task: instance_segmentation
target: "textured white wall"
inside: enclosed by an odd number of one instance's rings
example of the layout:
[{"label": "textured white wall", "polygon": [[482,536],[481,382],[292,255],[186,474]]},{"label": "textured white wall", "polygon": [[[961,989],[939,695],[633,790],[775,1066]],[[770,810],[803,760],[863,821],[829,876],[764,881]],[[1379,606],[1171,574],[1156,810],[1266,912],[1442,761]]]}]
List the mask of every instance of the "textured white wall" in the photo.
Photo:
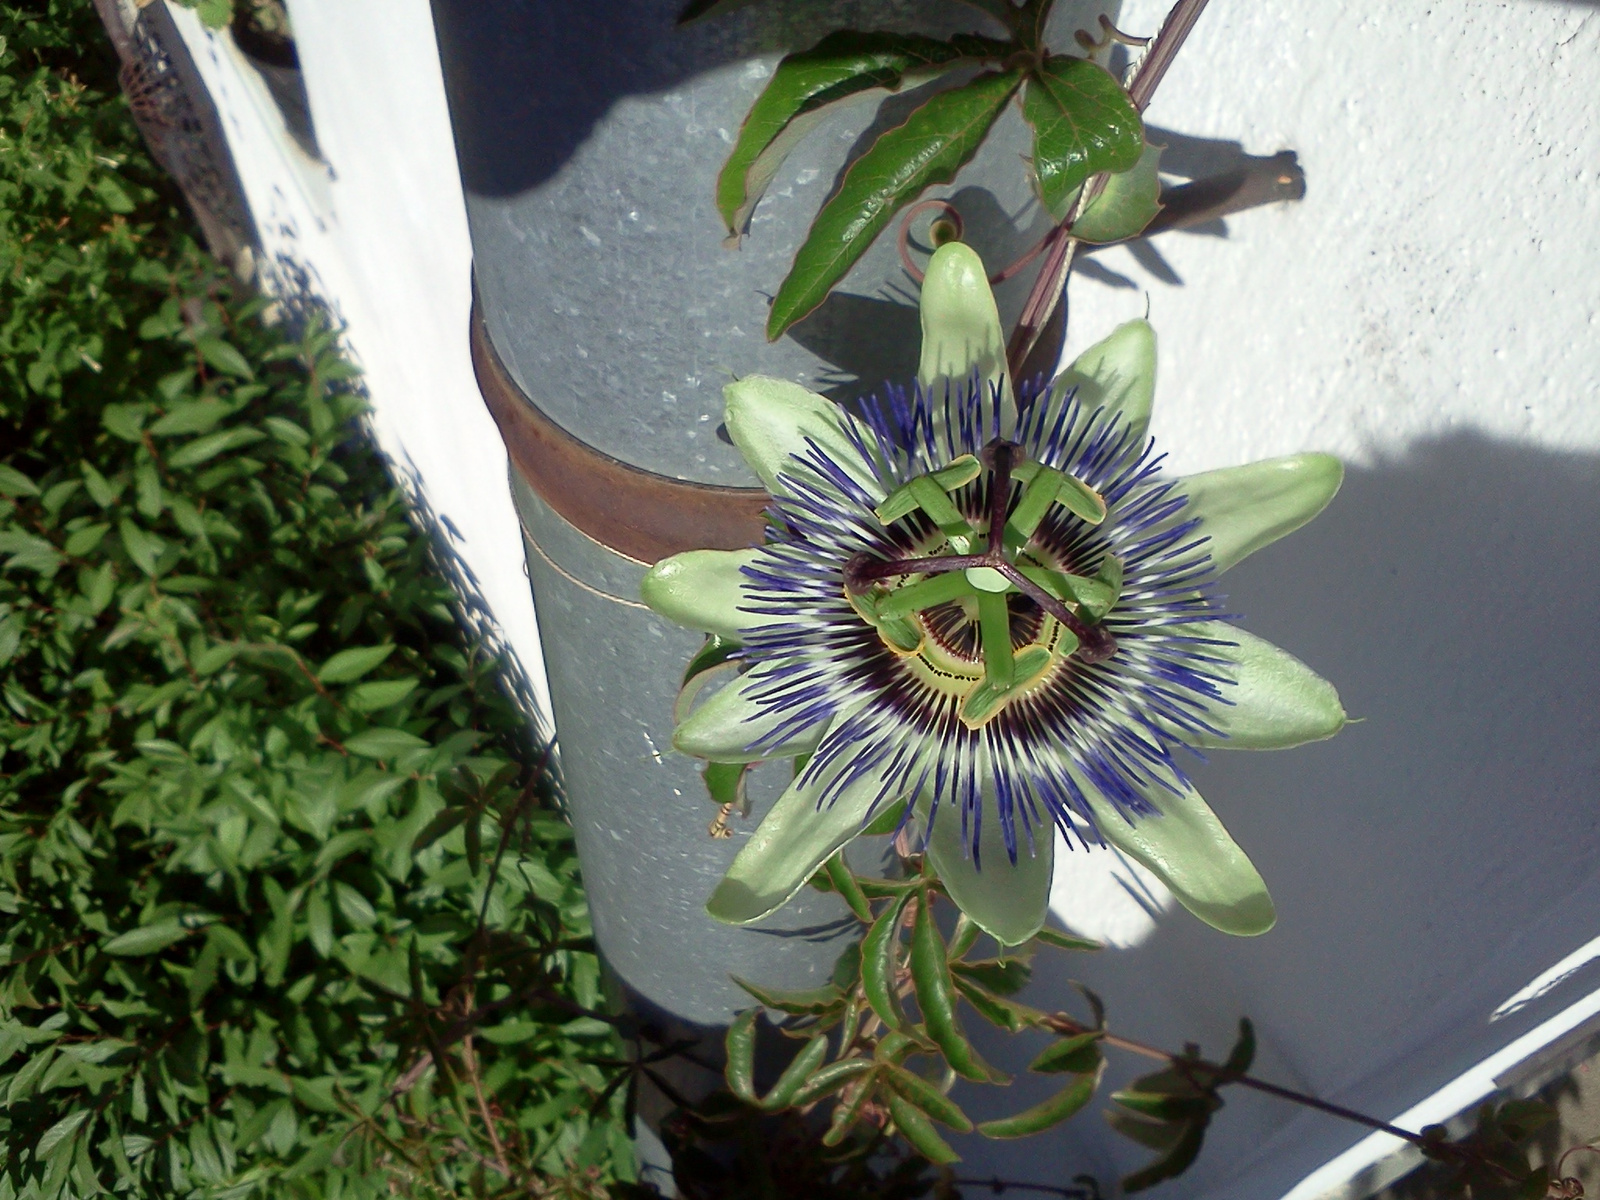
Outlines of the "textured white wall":
[{"label": "textured white wall", "polygon": [[[1280,903],[1280,927],[1254,943],[1229,943],[1196,931],[1180,911],[1152,920],[1098,869],[1057,891],[1061,915],[1140,946],[1080,970],[1105,991],[1120,1027],[1170,1044],[1193,1035],[1220,1049],[1236,1012],[1255,1016],[1263,1035],[1262,1074],[1416,1126],[1473,1102],[1544,1042],[1595,1017],[1600,925],[1597,722],[1600,442],[1600,13],[1593,3],[1250,3],[1214,0],[1149,110],[1150,123],[1187,135],[1240,142],[1250,154],[1297,150],[1309,183],[1305,201],[1229,218],[1225,237],[1176,234],[1101,254],[1072,280],[1069,354],[1148,306],[1161,340],[1154,436],[1181,472],[1307,449],[1336,451],[1351,467],[1345,490],[1318,522],[1228,576],[1232,604],[1254,628],[1305,658],[1339,685],[1358,724],[1330,744],[1265,757],[1220,754],[1199,773],[1202,789],[1260,866]],[[1231,1200],[1282,1195],[1306,1170],[1360,1138],[1357,1129],[1248,1102],[1223,1114],[1198,1168],[1170,1193]],[[1293,1192],[1310,1200],[1397,1144],[1379,1135]],[[1132,1161],[1077,1125],[1059,1140],[1056,1163]],[[1118,24],[1132,33],[1153,30],[1166,6],[1158,0],[1128,0]],[[1539,995],[1510,1014],[1505,1001],[1531,989]]]}]

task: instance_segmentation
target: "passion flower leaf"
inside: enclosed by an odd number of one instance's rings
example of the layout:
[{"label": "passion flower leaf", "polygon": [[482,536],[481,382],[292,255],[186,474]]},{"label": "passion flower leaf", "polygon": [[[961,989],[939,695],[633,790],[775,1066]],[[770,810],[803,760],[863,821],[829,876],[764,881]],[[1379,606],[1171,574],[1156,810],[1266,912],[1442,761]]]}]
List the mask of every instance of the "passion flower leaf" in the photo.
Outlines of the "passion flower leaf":
[{"label": "passion flower leaf", "polygon": [[1120,1183],[1124,1194],[1133,1194],[1180,1175],[1195,1161],[1202,1147],[1207,1123],[1196,1121],[1177,1127],[1178,1135],[1169,1150],[1150,1165],[1125,1177]]},{"label": "passion flower leaf", "polygon": [[742,812],[748,812],[748,800],[746,794],[746,785],[750,763],[708,762],[701,773],[711,801],[720,806],[734,806]]},{"label": "passion flower leaf", "polygon": [[768,1111],[780,1111],[790,1106],[794,1099],[808,1079],[821,1065],[828,1051],[828,1037],[819,1033],[811,1038],[800,1052],[791,1062],[761,1102],[761,1107]]},{"label": "passion flower leaf", "polygon": [[1084,1074],[1097,1070],[1103,1060],[1098,1043],[1104,1035],[1102,1031],[1095,1030],[1062,1038],[1039,1054],[1030,1064],[1029,1069],[1036,1072],[1047,1073],[1068,1072],[1078,1074]]},{"label": "passion flower leaf", "polygon": [[861,974],[864,994],[872,1010],[890,1030],[899,1030],[905,1022],[897,994],[897,974],[899,966],[899,926],[906,906],[913,894],[907,892],[900,895],[874,922],[862,942]]},{"label": "passion flower leaf", "polygon": [[791,1015],[818,1015],[829,1011],[841,1005],[846,997],[837,986],[830,985],[818,989],[791,991],[767,988],[747,981],[737,976],[732,976],[735,983],[766,1007]]},{"label": "passion flower leaf", "polygon": [[943,938],[931,913],[931,893],[924,891],[920,898],[913,927],[911,965],[916,997],[928,1035],[943,1053],[951,1068],[964,1077],[979,1082],[999,1083],[1007,1080],[1004,1075],[981,1059],[962,1031],[955,1007],[955,993]]},{"label": "passion flower leaf", "polygon": [[1042,202],[1058,221],[1065,220],[1073,192],[1091,176],[1100,172],[1126,172],[1138,164],[1144,144],[1143,125],[1136,108],[1121,85],[1105,70],[1089,60],[1068,56],[1051,56],[1029,77],[1023,100],[1023,114],[1034,130],[1034,169]]},{"label": "passion flower leaf", "polygon": [[802,1107],[835,1092],[876,1069],[877,1065],[871,1059],[855,1058],[832,1063],[816,1071],[792,1097],[791,1104],[796,1107]]},{"label": "passion flower leaf", "polygon": [[1052,1097],[1014,1116],[982,1123],[977,1127],[979,1132],[993,1139],[1007,1139],[1033,1135],[1069,1119],[1083,1108],[1093,1096],[1098,1086],[1100,1074],[1098,1070],[1080,1078]]},{"label": "passion flower leaf", "polygon": [[926,78],[967,58],[967,51],[986,49],[985,39],[965,38],[966,50],[953,43],[920,36],[846,30],[830,34],[813,48],[784,57],[746,117],[732,151],[719,176],[716,191],[717,207],[731,238],[745,234],[752,211],[791,149],[837,104],[899,90],[907,81]]},{"label": "passion flower leaf", "polygon": [[858,919],[869,923],[873,920],[870,905],[856,878],[840,852],[832,856],[824,866],[834,891],[838,893]]},{"label": "passion flower leaf", "polygon": [[884,1069],[884,1079],[890,1088],[929,1116],[950,1128],[963,1133],[972,1131],[974,1125],[959,1106],[932,1083],[901,1066],[889,1066]]},{"label": "passion flower leaf", "polygon": [[1042,1026],[1047,1019],[1047,1013],[998,995],[985,989],[964,974],[953,970],[952,977],[957,990],[985,1020],[998,1027],[1013,1033]]},{"label": "passion flower leaf", "polygon": [[1110,176],[1100,194],[1090,201],[1070,231],[1073,237],[1083,242],[1103,244],[1134,238],[1144,231],[1161,209],[1160,197],[1159,160],[1164,147],[1146,143],[1138,162],[1129,170]]},{"label": "passion flower leaf", "polygon": [[767,325],[768,340],[775,340],[797,321],[816,309],[896,214],[931,185],[949,181],[972,156],[1021,81],[1018,71],[987,72],[965,85],[938,93],[915,110],[904,124],[885,132],[847,171],[838,191],[823,205],[774,300]]},{"label": "passion flower leaf", "polygon": [[730,1025],[725,1040],[726,1061],[725,1079],[731,1092],[741,1100],[753,1106],[760,1103],[754,1089],[754,1065],[755,1023],[759,1010],[752,1009],[740,1014]]},{"label": "passion flower leaf", "polygon": [[887,1098],[890,1113],[897,1127],[911,1145],[927,1160],[937,1165],[950,1164],[959,1161],[959,1156],[937,1133],[928,1117],[917,1107],[898,1093],[891,1093]]},{"label": "passion flower leaf", "polygon": [[1079,937],[1060,931],[1043,927],[1035,936],[1034,941],[1060,949],[1083,951],[1097,951],[1104,948],[1102,944],[1094,940]]}]

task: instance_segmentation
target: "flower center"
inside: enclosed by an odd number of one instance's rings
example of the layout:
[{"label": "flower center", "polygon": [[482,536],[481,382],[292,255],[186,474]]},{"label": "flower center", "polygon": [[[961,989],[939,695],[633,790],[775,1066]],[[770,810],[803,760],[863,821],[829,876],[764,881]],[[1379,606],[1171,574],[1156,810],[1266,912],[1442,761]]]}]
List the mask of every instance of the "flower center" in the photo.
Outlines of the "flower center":
[{"label": "flower center", "polygon": [[[1070,573],[1033,544],[1034,533],[1057,503],[1091,526],[1102,523],[1107,513],[1103,498],[1076,477],[1024,458],[1018,445],[996,438],[977,457],[964,454],[945,467],[907,482],[874,511],[886,527],[920,510],[940,532],[935,544],[916,556],[885,560],[862,552],[845,566],[845,592],[855,610],[876,629],[884,644],[938,690],[961,697],[960,720],[973,729],[988,723],[1014,700],[1034,690],[1074,655],[1086,664],[1102,661],[1116,651],[1116,641],[1101,622],[1121,594],[1122,566],[1114,556],[1107,555],[1093,578]],[[951,496],[987,471],[990,477],[987,529],[976,531]],[[1013,480],[1022,485],[1013,499]]]}]

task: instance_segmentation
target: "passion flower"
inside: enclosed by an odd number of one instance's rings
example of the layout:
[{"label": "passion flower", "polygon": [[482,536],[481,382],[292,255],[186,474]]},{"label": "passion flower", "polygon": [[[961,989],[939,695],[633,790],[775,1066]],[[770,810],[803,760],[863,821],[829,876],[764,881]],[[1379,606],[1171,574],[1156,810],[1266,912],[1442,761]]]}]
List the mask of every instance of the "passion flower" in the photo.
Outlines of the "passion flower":
[{"label": "passion flower", "polygon": [[805,764],[744,846],[707,904],[712,916],[735,924],[758,920],[786,902],[833,852],[899,806],[954,901],[1002,944],[1023,942],[1043,924],[1057,840],[1088,851],[1111,843],[1150,869],[1198,917],[1231,934],[1263,933],[1276,919],[1264,882],[1186,777],[1181,753],[1219,747],[1280,748],[1334,735],[1347,719],[1333,687],[1292,656],[1234,626],[1215,593],[1216,578],[1232,564],[1312,519],[1336,493],[1343,469],[1328,455],[1304,454],[1181,479],[1165,479],[1146,433],[1154,390],[1154,333],[1142,320],[1121,327],[1047,386],[1014,386],[1004,372],[1002,331],[980,259],[955,242],[934,253],[922,290],[922,366],[914,386],[887,389],[847,410],[791,382],[750,376],[725,388],[727,431],[773,497],[766,545],[743,551],[691,551],[657,563],[641,589],[646,603],[674,621],[739,643],[740,675],[677,725],[676,748],[717,763],[805,756]]}]

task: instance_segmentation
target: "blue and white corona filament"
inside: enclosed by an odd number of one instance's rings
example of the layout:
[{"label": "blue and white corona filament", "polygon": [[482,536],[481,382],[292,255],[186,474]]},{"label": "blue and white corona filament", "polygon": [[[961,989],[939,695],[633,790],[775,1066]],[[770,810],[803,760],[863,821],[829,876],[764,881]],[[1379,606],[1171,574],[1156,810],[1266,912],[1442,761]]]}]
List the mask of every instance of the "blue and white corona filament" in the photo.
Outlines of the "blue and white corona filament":
[{"label": "blue and white corona filament", "polygon": [[1143,321],[1123,326],[1037,394],[1005,377],[999,320],[978,256],[960,243],[942,246],[930,262],[922,294],[923,354],[917,385],[861,401],[854,415],[794,384],[752,376],[727,387],[727,429],[774,497],[768,544],[748,551],[695,551],[660,562],[647,576],[642,595],[663,616],[741,643],[742,674],[680,723],[673,742],[686,753],[728,763],[809,754],[808,762],[738,855],[707,907],[736,924],[759,919],[786,901],[826,858],[890,806],[904,802],[952,899],[1004,944],[1026,941],[1043,922],[1057,840],[1089,850],[1111,842],[1152,870],[1194,914],[1229,933],[1262,933],[1275,919],[1265,884],[1184,774],[1184,751],[1217,747],[1276,748],[1333,735],[1346,720],[1334,689],[1296,659],[1228,623],[1214,594],[1216,577],[1240,558],[1308,521],[1331,499],[1343,472],[1327,455],[1303,455],[1177,480],[1163,478],[1146,434],[1154,381],[1154,336]]}]

